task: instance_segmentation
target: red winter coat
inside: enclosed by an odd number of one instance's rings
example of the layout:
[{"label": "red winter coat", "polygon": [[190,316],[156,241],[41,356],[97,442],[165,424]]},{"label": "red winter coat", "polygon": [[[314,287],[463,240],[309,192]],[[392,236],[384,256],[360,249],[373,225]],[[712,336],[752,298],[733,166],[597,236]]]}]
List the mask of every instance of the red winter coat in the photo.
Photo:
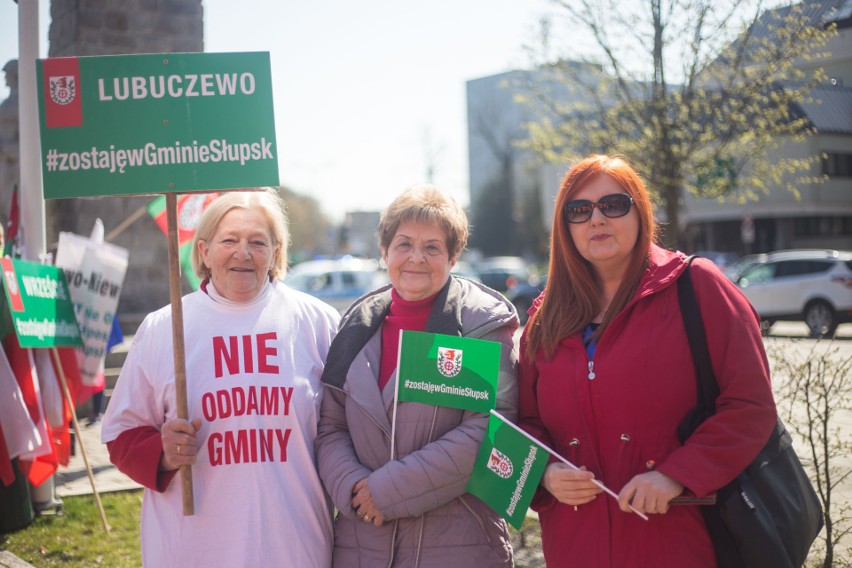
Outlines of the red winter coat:
[{"label": "red winter coat", "polygon": [[[683,446],[677,438],[676,428],[696,402],[697,387],[693,363],[679,308],[676,280],[686,267],[684,256],[655,247],[651,250],[650,263],[633,298],[600,337],[594,359],[595,380],[589,380],[589,360],[579,332],[563,340],[550,360],[539,353],[531,364],[526,357],[526,334],[521,338],[520,393],[520,425],[577,466],[584,466],[616,494],[634,476],[654,468],[676,480],[698,496],[708,495],[734,478],[752,460],[768,438],[777,417],[757,314],[737,288],[706,259],[693,262],[692,277],[706,331],[711,358],[721,393],[717,401],[717,414],[709,418]],[[541,486],[531,507],[540,514],[544,555],[548,566],[574,566],[586,568],[715,567],[715,556],[698,505],[673,505],[665,515],[649,515],[649,522],[619,509],[616,500],[604,493],[578,509],[558,502]]]}]

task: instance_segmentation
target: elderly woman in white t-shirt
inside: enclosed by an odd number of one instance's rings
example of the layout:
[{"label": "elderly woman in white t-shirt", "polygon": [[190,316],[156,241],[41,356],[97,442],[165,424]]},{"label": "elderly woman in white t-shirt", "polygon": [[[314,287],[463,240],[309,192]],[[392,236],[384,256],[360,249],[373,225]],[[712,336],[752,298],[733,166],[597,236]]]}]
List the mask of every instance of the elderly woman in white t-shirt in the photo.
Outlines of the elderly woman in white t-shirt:
[{"label": "elderly woman in white t-shirt", "polygon": [[[202,216],[193,245],[192,258],[197,274],[203,279],[200,290],[183,297],[189,421],[176,418],[171,313],[169,305],[147,316],[137,332],[103,421],[102,436],[115,466],[145,487],[141,531],[144,566],[265,566],[328,567],[331,562],[332,530],[330,510],[313,463],[321,394],[320,375],[340,316],[330,307],[279,282],[286,270],[287,227],[281,199],[273,189],[263,191],[227,193],[211,203]],[[180,482],[174,474],[181,465],[192,465],[195,515],[183,517]]]}]

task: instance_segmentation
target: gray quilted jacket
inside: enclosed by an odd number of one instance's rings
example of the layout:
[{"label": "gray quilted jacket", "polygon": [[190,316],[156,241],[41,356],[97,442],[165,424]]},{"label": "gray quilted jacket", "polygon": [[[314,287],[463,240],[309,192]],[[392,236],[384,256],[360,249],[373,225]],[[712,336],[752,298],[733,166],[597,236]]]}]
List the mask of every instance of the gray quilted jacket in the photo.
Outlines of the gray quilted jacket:
[{"label": "gray quilted jacket", "polygon": [[[316,447],[319,473],[338,511],[335,521],[334,567],[410,567],[469,568],[513,566],[512,553],[506,522],[483,502],[464,491],[489,419],[486,414],[409,402],[398,404],[396,432],[396,459],[390,462],[390,441],[396,371],[382,392],[378,389],[378,374],[381,351],[381,327],[391,302],[390,286],[364,296],[343,316],[340,329],[331,346],[322,378],[325,388]],[[473,281],[452,277],[439,294],[428,320],[426,331],[502,342],[497,410],[513,421],[517,414],[517,351],[512,337],[519,324],[515,308],[500,294]],[[386,521],[379,529],[357,518],[351,507],[353,485],[368,476],[370,492]]]}]

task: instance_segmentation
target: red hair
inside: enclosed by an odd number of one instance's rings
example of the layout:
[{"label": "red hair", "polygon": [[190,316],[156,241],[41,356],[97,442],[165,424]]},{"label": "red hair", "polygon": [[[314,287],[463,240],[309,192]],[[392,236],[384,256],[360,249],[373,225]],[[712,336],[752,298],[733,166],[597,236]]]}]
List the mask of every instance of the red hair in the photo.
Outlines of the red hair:
[{"label": "red hair", "polygon": [[602,293],[600,284],[592,265],[580,255],[562,215],[565,203],[589,183],[603,175],[608,176],[633,198],[639,218],[639,235],[623,279],[596,333],[598,337],[616,315],[622,310],[634,293],[647,265],[650,248],[656,237],[657,229],[649,196],[644,184],[630,164],[622,158],[603,155],[593,155],[582,160],[570,169],[563,180],[556,198],[551,236],[551,251],[547,285],[539,308],[528,320],[526,355],[531,362],[540,350],[550,357],[562,339],[585,328],[600,312]]}]

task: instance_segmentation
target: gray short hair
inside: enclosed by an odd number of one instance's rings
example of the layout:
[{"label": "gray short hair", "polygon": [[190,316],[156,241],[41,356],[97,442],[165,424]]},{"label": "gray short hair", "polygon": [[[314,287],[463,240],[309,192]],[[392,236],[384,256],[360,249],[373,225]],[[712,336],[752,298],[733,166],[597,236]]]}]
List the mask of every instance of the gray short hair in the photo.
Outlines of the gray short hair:
[{"label": "gray short hair", "polygon": [[404,222],[411,221],[435,224],[445,231],[450,259],[457,259],[466,246],[469,232],[467,214],[458,202],[433,185],[424,184],[409,187],[382,212],[377,232],[381,249],[387,250],[400,225]]}]

